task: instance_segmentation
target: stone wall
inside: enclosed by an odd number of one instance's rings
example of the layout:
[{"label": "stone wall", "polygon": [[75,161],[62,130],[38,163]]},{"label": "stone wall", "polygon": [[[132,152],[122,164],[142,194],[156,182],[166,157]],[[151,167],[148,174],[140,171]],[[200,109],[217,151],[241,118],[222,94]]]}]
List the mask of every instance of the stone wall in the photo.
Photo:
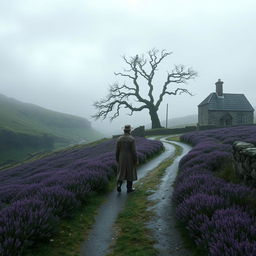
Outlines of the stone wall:
[{"label": "stone wall", "polygon": [[245,181],[255,181],[254,184],[255,186],[256,182],[256,146],[250,143],[243,142],[239,141],[237,141],[233,143],[233,150],[234,162],[236,174],[240,177]]},{"label": "stone wall", "polygon": [[140,126],[138,127],[133,130],[132,130],[131,134],[132,136],[145,137],[145,126]]},{"label": "stone wall", "polygon": [[208,120],[208,124],[213,125],[221,125],[220,123],[220,119],[224,116],[223,115],[229,114],[232,118],[232,125],[240,125],[249,124],[253,124],[253,112],[233,111],[209,111]]}]

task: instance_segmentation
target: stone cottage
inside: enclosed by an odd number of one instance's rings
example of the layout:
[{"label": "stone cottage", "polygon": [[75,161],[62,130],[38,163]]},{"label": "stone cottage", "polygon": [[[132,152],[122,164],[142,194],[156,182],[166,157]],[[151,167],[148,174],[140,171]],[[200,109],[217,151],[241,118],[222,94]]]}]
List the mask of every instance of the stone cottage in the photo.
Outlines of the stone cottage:
[{"label": "stone cottage", "polygon": [[212,93],[198,105],[198,125],[201,126],[208,125],[223,126],[238,125],[249,124],[253,124],[254,116],[254,109],[247,99],[244,94],[223,93],[223,83],[220,79],[215,83],[216,87],[216,92]]}]

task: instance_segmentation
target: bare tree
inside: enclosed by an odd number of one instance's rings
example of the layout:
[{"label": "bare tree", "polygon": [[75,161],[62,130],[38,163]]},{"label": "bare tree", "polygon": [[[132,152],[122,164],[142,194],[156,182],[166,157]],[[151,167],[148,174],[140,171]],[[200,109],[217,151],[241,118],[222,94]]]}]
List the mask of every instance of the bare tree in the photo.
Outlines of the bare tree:
[{"label": "bare tree", "polygon": [[[181,84],[185,84],[187,81],[196,77],[197,73],[190,68],[186,68],[182,65],[175,65],[172,71],[167,73],[166,79],[161,88],[161,91],[157,97],[154,97],[153,92],[155,86],[154,81],[155,74],[158,69],[159,64],[167,57],[173,53],[165,50],[160,51],[156,49],[153,49],[147,52],[147,58],[143,55],[139,57],[138,55],[128,58],[123,55],[123,59],[127,66],[128,64],[128,69],[126,69],[122,72],[114,73],[115,75],[127,78],[131,82],[128,86],[126,83],[121,84],[115,83],[109,87],[109,93],[106,98],[94,103],[94,107],[99,111],[93,116],[96,120],[100,118],[105,119],[110,113],[114,113],[109,117],[112,120],[118,117],[122,107],[127,109],[130,111],[129,115],[132,115],[136,111],[140,111],[147,109],[151,118],[152,128],[161,128],[160,120],[157,113],[165,95],[175,95],[185,93],[192,95],[188,90],[178,86]],[[141,83],[142,79],[146,81],[147,91],[147,97],[142,96],[141,89]]]}]

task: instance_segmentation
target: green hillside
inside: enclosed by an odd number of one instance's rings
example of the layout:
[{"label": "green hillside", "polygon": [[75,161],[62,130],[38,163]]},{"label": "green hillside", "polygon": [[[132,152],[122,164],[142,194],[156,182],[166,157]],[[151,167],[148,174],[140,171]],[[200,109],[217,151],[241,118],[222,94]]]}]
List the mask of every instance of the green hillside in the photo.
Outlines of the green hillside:
[{"label": "green hillside", "polygon": [[28,157],[30,153],[49,151],[57,148],[64,147],[68,145],[81,142],[91,142],[103,136],[92,128],[90,122],[84,118],[78,117],[49,110],[43,108],[32,104],[24,103],[0,94],[0,165],[6,162],[19,161]]}]

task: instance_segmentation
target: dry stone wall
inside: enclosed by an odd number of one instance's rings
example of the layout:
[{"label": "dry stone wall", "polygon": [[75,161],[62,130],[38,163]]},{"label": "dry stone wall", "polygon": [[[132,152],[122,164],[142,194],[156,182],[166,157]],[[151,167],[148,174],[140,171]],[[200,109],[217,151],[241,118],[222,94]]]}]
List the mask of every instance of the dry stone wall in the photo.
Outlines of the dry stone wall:
[{"label": "dry stone wall", "polygon": [[244,181],[248,181],[251,180],[255,181],[254,184],[256,184],[256,146],[250,143],[248,143],[240,141],[237,141],[233,143],[233,152],[235,169],[237,174],[241,177],[242,177]]}]

